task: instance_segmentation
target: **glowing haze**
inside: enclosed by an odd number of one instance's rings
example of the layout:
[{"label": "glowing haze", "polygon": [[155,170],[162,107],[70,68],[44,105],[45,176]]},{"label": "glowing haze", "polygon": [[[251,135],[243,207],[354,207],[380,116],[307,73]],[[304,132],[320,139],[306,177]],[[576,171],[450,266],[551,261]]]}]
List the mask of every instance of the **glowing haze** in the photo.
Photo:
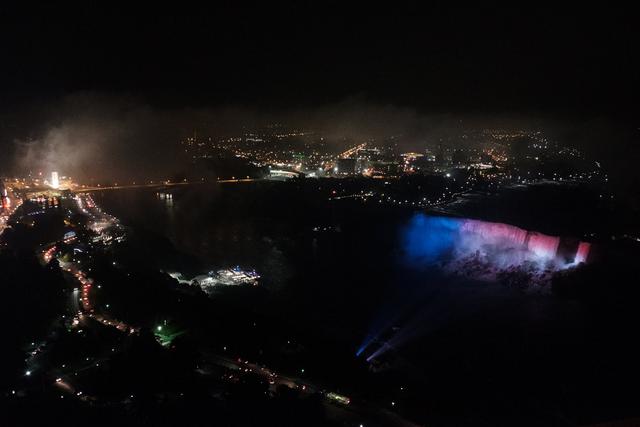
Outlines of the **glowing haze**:
[{"label": "glowing haze", "polygon": [[0,145],[12,160],[7,167],[17,175],[42,172],[45,177],[55,170],[62,176],[71,176],[83,181],[103,181],[168,178],[183,174],[191,168],[190,160],[183,157],[178,142],[197,132],[200,137],[236,137],[277,122],[290,129],[303,129],[324,137],[324,143],[339,150],[364,141],[394,141],[400,150],[419,151],[440,141],[461,141],[460,136],[469,130],[492,128],[519,130],[541,130],[552,139],[589,151],[601,146],[602,135],[606,134],[611,144],[597,155],[604,167],[620,154],[609,146],[627,148],[624,135],[612,136],[610,123],[583,122],[519,114],[484,114],[433,112],[423,112],[399,105],[369,103],[364,97],[351,97],[337,103],[301,108],[260,109],[241,106],[190,107],[158,106],[139,98],[90,92],[80,92],[33,106],[18,108],[0,115],[0,123],[12,123],[11,127],[0,127]]},{"label": "glowing haze", "polygon": [[587,262],[590,248],[589,243],[573,241],[567,244],[568,248],[560,253],[561,238],[525,230],[513,225],[468,219],[431,216],[417,213],[413,218],[405,234],[405,248],[409,262],[431,264],[438,262],[457,261],[471,256],[489,264],[496,269],[504,269],[521,266],[526,263],[538,270],[550,269],[555,270],[565,268],[579,262]]}]

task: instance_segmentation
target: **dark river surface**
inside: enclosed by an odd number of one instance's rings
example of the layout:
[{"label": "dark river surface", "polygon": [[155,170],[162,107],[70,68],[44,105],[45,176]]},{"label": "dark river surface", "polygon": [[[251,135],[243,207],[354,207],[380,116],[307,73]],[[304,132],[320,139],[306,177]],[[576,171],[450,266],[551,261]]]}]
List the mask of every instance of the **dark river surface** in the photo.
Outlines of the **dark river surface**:
[{"label": "dark river surface", "polygon": [[[130,227],[168,238],[177,249],[196,258],[201,272],[235,266],[257,269],[269,294],[256,309],[329,337],[355,353],[361,350],[364,357],[374,350],[365,346],[393,335],[394,353],[405,364],[437,387],[443,396],[457,395],[471,401],[487,387],[504,389],[492,404],[513,404],[514,395],[522,394],[522,412],[535,407],[538,413],[550,413],[550,417],[597,412],[597,403],[612,397],[610,392],[621,372],[615,369],[599,379],[589,378],[604,366],[611,366],[616,360],[608,350],[624,332],[611,333],[609,315],[583,302],[559,298],[549,293],[529,292],[503,285],[452,277],[435,266],[415,262],[405,244],[414,218],[423,212],[351,201],[328,201],[325,195],[311,184],[262,182],[213,187],[197,186],[171,189],[172,199],[160,198],[155,190],[125,190],[96,193],[95,201]],[[599,223],[586,217],[576,222],[577,213],[593,202],[573,189],[559,198],[557,188],[539,189],[519,189],[498,197],[473,196],[453,204],[449,213],[505,222],[551,234],[569,226],[571,234],[580,238]],[[563,213],[553,212],[552,207],[561,200]],[[580,199],[574,202],[566,199],[570,194]],[[622,408],[630,405],[617,398]]]},{"label": "dark river surface", "polygon": [[[347,201],[328,201],[323,197],[283,183],[253,183],[210,188],[196,186],[171,190],[172,198],[168,200],[148,189],[104,192],[96,196],[96,201],[127,225],[167,237],[179,250],[194,256],[202,267],[200,274],[213,269],[237,266],[256,269],[262,276],[264,285],[275,295],[284,295],[289,303],[286,313],[300,321],[323,326],[332,333],[349,340],[356,348],[359,340],[398,317],[406,317],[408,311],[415,311],[424,318],[424,332],[434,331],[446,324],[477,316],[491,320],[512,316],[511,322],[542,322],[556,317],[560,312],[565,320],[567,311],[579,312],[579,307],[559,302],[548,296],[531,294],[497,284],[458,279],[445,275],[438,268],[415,261],[405,243],[413,232],[412,220],[423,212]],[[425,305],[425,313],[416,306]]]}]

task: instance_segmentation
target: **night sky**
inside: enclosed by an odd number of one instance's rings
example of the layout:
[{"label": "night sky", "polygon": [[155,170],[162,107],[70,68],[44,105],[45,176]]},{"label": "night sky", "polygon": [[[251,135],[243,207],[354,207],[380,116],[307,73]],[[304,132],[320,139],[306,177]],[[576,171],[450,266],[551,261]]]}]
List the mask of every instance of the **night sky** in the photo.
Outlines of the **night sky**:
[{"label": "night sky", "polygon": [[640,414],[636,394],[627,392],[640,381],[637,349],[640,237],[640,18],[633,10],[587,6],[449,7],[385,4],[301,0],[290,6],[192,6],[181,2],[56,2],[40,5],[0,0],[0,183],[4,192],[0,198],[0,325],[4,325],[0,377],[0,425],[38,425],[71,416],[90,425],[261,425],[342,425],[426,425],[590,425]]},{"label": "night sky", "polygon": [[[9,162],[1,163],[7,173],[22,173],[32,168],[55,167],[81,178],[87,169],[107,179],[121,175],[163,173],[163,164],[173,165],[177,141],[198,129],[202,135],[220,136],[274,122],[320,131],[353,140],[397,134],[414,135],[421,141],[469,128],[541,129],[564,144],[575,145],[601,161],[632,192],[640,182],[640,175],[634,164],[640,160],[638,110],[639,79],[638,38],[633,14],[626,10],[539,8],[377,8],[373,6],[346,8],[340,3],[299,2],[297,6],[252,8],[152,7],[76,5],[72,6],[0,6],[0,148]],[[36,159],[54,158],[43,166],[34,166]]]},{"label": "night sky", "polygon": [[296,108],[336,102],[351,96],[360,96],[370,102],[408,106],[430,112],[550,112],[588,114],[633,115],[638,91],[638,45],[633,14],[623,10],[536,8],[394,9],[366,7],[349,9],[304,2],[300,7],[248,9],[148,8],[78,6],[62,10],[56,5],[20,10],[3,10],[0,19],[0,44],[3,58],[0,70],[0,89],[3,94],[2,108],[85,90],[139,96],[155,106],[212,106],[233,104],[264,108]]}]

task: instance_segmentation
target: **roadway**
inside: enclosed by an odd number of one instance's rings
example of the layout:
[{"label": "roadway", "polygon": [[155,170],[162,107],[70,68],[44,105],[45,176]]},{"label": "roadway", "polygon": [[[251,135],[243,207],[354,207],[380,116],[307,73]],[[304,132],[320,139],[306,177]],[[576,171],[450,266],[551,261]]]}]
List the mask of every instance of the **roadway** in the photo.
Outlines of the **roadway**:
[{"label": "roadway", "polygon": [[363,143],[361,144],[360,144],[350,148],[343,152],[338,155],[338,157],[343,159],[348,158],[356,154],[359,150],[364,149],[367,145],[367,143]]},{"label": "roadway", "polygon": [[[79,187],[74,191],[81,192],[89,192],[111,190],[133,189],[138,188],[160,188],[180,186],[204,184],[207,181],[181,181],[177,182],[163,181],[165,182],[138,184],[117,185],[107,186]],[[214,182],[222,184],[233,183],[240,183],[253,182],[263,180],[256,178],[233,178],[231,179],[220,179],[211,182]]]},{"label": "roadway", "polygon": [[[361,401],[351,401],[347,404],[338,403],[325,398],[323,403],[328,415],[333,419],[349,423],[346,425],[380,426],[417,427],[417,425],[384,408]],[[244,373],[250,372],[257,375],[270,384],[270,389],[275,392],[277,387],[283,385],[307,395],[318,393],[326,394],[322,388],[306,379],[278,374],[266,367],[240,358],[236,359],[209,352],[204,354],[205,361],[233,371]],[[200,374],[209,374],[204,370],[200,370]]]},{"label": "roadway", "polygon": [[[398,415],[384,408],[361,401],[345,404],[334,402],[325,397],[323,403],[327,412],[331,418],[356,426],[361,425],[371,426],[375,425],[409,427],[417,426],[407,421]],[[273,390],[280,385],[299,390],[302,394],[324,393],[323,388],[305,379],[291,376],[281,375],[266,367],[239,358],[235,359],[215,353],[210,352],[204,354],[204,362],[230,370],[247,373],[251,372],[259,376],[269,383]],[[87,276],[76,262],[61,263],[61,266],[75,283],[80,285],[72,295],[76,298],[72,305],[75,309],[80,309],[73,324],[78,327],[84,317],[89,317],[105,325],[114,327],[124,333],[137,333],[140,329],[110,318],[107,313],[95,314],[92,298],[93,280]],[[95,359],[89,357],[86,364],[73,367],[69,366],[64,369],[57,369],[55,385],[63,392],[73,395],[82,400],[95,399],[94,397],[83,395],[77,386],[73,384],[72,378],[79,372],[99,366],[107,357]],[[53,244],[43,248],[41,253],[43,259],[46,263],[52,258],[57,256],[57,245]],[[91,200],[84,205],[90,205],[91,209],[101,211]],[[201,369],[200,373],[206,375],[211,373]],[[231,182],[246,182],[246,180],[235,180]]]},{"label": "roadway", "polygon": [[7,196],[8,206],[4,208],[0,207],[0,236],[6,228],[8,228],[7,224],[10,218],[18,207],[22,204],[22,200],[14,195],[12,188],[8,188],[7,191],[8,195]]}]

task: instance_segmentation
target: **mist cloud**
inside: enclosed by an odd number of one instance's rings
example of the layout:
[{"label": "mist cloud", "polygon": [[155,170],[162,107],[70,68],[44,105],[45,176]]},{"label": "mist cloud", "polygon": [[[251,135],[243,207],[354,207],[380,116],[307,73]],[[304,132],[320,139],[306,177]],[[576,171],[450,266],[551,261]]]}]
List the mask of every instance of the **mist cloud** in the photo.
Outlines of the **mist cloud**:
[{"label": "mist cloud", "polygon": [[[278,122],[289,128],[315,130],[338,149],[355,142],[378,140],[397,136],[402,149],[423,149],[425,143],[432,143],[458,135],[469,129],[495,128],[541,130],[565,143],[602,155],[604,162],[615,163],[620,150],[628,149],[633,138],[626,133],[610,132],[611,122],[607,120],[569,121],[553,117],[507,114],[487,116],[466,114],[425,114],[403,106],[371,104],[361,97],[349,98],[340,103],[304,109],[256,109],[239,106],[208,108],[164,108],[150,105],[140,98],[85,92],[71,95],[15,115],[23,121],[28,132],[14,132],[11,138],[14,156],[13,169],[19,174],[57,171],[61,174],[88,181],[112,181],[118,179],[156,179],[182,173],[190,167],[188,159],[181,157],[180,140],[197,132],[199,136],[216,138],[235,135]],[[608,140],[606,146],[612,154],[608,157],[602,141],[609,133],[622,141]]]}]

